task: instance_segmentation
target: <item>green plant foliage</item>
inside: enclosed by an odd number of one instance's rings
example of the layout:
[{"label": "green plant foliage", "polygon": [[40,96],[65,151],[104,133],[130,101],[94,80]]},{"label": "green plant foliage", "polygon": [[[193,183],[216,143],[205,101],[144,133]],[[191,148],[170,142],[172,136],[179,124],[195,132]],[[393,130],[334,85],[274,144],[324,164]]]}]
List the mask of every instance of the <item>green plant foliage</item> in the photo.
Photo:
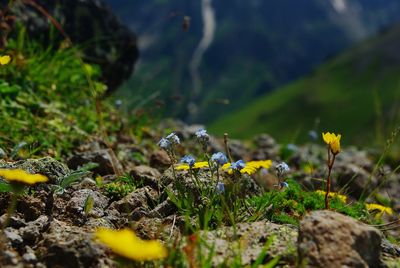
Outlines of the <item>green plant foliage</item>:
[{"label": "green plant foliage", "polygon": [[[248,200],[250,205],[254,210],[254,215],[258,215],[251,220],[257,220],[265,218],[274,222],[297,225],[306,212],[315,210],[324,209],[324,196],[318,193],[303,191],[298,183],[293,180],[288,180],[289,187],[281,191],[270,191],[261,196],[256,196],[252,197]],[[356,202],[348,205],[337,197],[331,198],[331,208],[334,210],[362,221],[369,221],[370,218],[363,202]]]},{"label": "green plant foliage", "polygon": [[60,179],[60,181],[58,185],[54,185],[54,189],[55,193],[60,194],[62,194],[65,190],[67,188],[73,184],[80,181],[83,177],[90,174],[90,170],[98,166],[98,164],[94,163],[88,163],[79,169],[68,174]]},{"label": "green plant foliage", "polygon": [[[12,63],[0,68],[0,122],[0,147],[11,148],[19,144],[16,148],[13,152],[13,157],[24,148],[28,155],[49,153],[56,156],[69,151],[74,145],[99,130],[98,117],[96,110],[95,101],[106,89],[105,85],[98,81],[100,74],[99,67],[83,63],[79,55],[79,51],[76,47],[44,48],[34,42],[28,40],[22,29],[17,40],[10,40],[7,49],[13,57]],[[22,157],[26,155],[17,155]]]},{"label": "green plant foliage", "polygon": [[112,199],[113,200],[119,200],[135,190],[137,188],[137,184],[134,183],[134,179],[128,175],[123,175],[125,176],[119,177],[116,181],[106,184],[105,184],[101,187],[103,187],[105,191],[105,195]]}]

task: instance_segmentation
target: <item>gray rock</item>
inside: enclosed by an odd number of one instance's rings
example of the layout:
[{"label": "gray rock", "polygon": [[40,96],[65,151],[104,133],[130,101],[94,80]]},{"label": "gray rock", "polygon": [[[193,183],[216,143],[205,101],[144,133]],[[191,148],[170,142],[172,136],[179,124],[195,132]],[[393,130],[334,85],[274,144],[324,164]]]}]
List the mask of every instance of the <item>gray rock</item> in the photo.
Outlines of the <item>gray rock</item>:
[{"label": "gray rock", "polygon": [[37,245],[38,256],[42,256],[39,260],[44,262],[47,267],[110,267],[106,265],[102,266],[99,263],[107,263],[106,258],[105,250],[93,240],[92,229],[78,227],[69,225],[64,222],[54,219],[51,223],[47,231],[43,235],[43,239]]},{"label": "gray rock", "polygon": [[254,142],[256,149],[252,154],[254,159],[258,160],[271,159],[275,159],[278,154],[279,150],[279,147],[276,142],[270,135],[266,134],[260,134],[254,138]]},{"label": "gray rock", "polygon": [[41,234],[46,227],[48,223],[48,217],[44,215],[42,216],[41,216],[36,220],[28,223],[27,226],[20,228],[19,231],[25,243],[32,245],[34,244],[41,238]]},{"label": "gray rock", "polygon": [[[201,231],[200,236],[205,240],[207,245],[216,251],[212,261],[214,267],[223,263],[226,258],[231,259],[235,258],[237,254],[241,254],[242,266],[251,265],[258,257],[262,252],[268,239],[273,239],[271,245],[267,250],[266,261],[277,256],[281,256],[281,260],[288,264],[294,265],[296,256],[297,229],[288,225],[280,225],[264,221],[250,223],[240,223],[236,225],[236,230],[232,227],[223,227],[214,231]],[[207,250],[203,253],[207,256]]]},{"label": "gray rock", "polygon": [[367,171],[363,168],[355,164],[349,163],[345,163],[347,164],[339,165],[335,166],[335,171],[338,175],[338,176],[335,182],[339,189],[343,187],[347,187],[346,193],[356,199],[360,198],[362,194],[367,195],[373,191],[378,185],[378,181],[375,176],[373,176]]},{"label": "gray rock", "polygon": [[148,166],[142,165],[134,167],[130,172],[130,175],[136,180],[142,181],[143,185],[147,185],[153,188],[154,189],[158,189],[159,180],[161,176],[161,174],[158,170]]},{"label": "gray rock", "polygon": [[229,140],[228,144],[232,158],[234,159],[232,160],[246,159],[248,158],[249,150],[249,149],[242,141],[236,140]]},{"label": "gray rock", "polygon": [[381,248],[381,234],[377,229],[359,222],[347,216],[334,212],[325,210],[323,211],[315,211],[305,216],[300,225],[298,244],[299,265],[305,265],[305,267],[381,267],[382,265],[380,258]]},{"label": "gray rock", "polygon": [[115,209],[110,207],[110,208],[105,211],[105,215],[104,218],[106,219],[110,222],[118,229],[119,229],[127,225],[128,221],[128,217],[124,216],[122,216],[120,212]]},{"label": "gray rock", "polygon": [[97,218],[104,216],[104,209],[108,206],[109,200],[107,197],[96,191],[89,189],[81,189],[83,190],[78,190],[72,193],[71,199],[68,201],[66,209],[70,213],[77,216],[83,215],[84,211],[85,202],[90,195],[94,201],[93,207],[86,216]]},{"label": "gray rock", "polygon": [[11,243],[13,247],[19,247],[23,244],[23,240],[21,236],[19,235],[17,230],[11,228],[7,228],[4,230],[4,234],[6,237]]},{"label": "gray rock", "polygon": [[113,202],[110,206],[110,209],[115,209],[119,212],[123,214],[130,214],[137,208],[139,208],[144,209],[149,207],[149,202],[155,202],[155,200],[157,193],[151,187],[147,186],[142,188],[137,189],[118,201]]},{"label": "gray rock", "polygon": [[[18,263],[18,256],[19,256],[17,252],[9,250],[4,250],[6,251],[2,252],[3,258],[2,258],[5,263],[5,264],[12,265],[17,265]],[[0,253],[1,255],[1,251]]]},{"label": "gray rock", "polygon": [[122,167],[118,159],[116,158],[114,153],[109,149],[100,149],[100,150],[78,153],[72,156],[67,162],[68,166],[72,169],[77,169],[85,164],[90,163],[95,163],[99,166],[91,170],[94,174],[105,175],[114,174],[117,172],[122,172]]},{"label": "gray rock", "polygon": [[23,254],[22,258],[24,262],[29,263],[31,263],[32,264],[37,262],[37,258],[35,254],[31,252]]},{"label": "gray rock", "polygon": [[80,188],[92,188],[90,189],[97,187],[96,183],[93,179],[89,178],[84,178],[79,184]]},{"label": "gray rock", "polygon": [[90,218],[85,224],[85,226],[95,229],[101,227],[103,227],[113,229],[115,228],[115,226],[107,217],[103,217],[101,218]]},{"label": "gray rock", "polygon": [[157,150],[150,155],[150,166],[162,172],[166,169],[171,166],[171,161],[168,155],[165,151],[159,150]]},{"label": "gray rock", "polygon": [[30,263],[32,264],[37,263],[37,258],[35,253],[30,246],[26,246],[24,255],[22,255],[22,260],[26,263]]},{"label": "gray rock", "polygon": [[13,162],[0,161],[0,168],[15,168],[22,169],[34,174],[38,173],[47,176],[50,182],[48,183],[57,184],[61,178],[70,173],[70,171],[67,166],[60,162],[50,157],[45,157],[38,159],[30,159]]},{"label": "gray rock", "polygon": [[[11,227],[18,229],[19,228],[26,226],[26,222],[25,221],[19,214],[20,213],[14,213],[10,218],[8,226]],[[5,218],[6,220],[7,215],[6,213],[1,216],[0,217],[0,225],[1,227],[4,223]]]},{"label": "gray rock", "polygon": [[25,221],[33,221],[43,214],[45,207],[46,204],[39,198],[28,195],[27,195],[23,197],[25,198],[19,198],[18,200],[17,207],[17,211],[24,216]]},{"label": "gray rock", "polygon": [[391,257],[393,257],[400,258],[400,246],[390,243],[387,239],[383,239],[382,242],[381,246],[382,248],[382,253],[387,255]]},{"label": "gray rock", "polygon": [[177,211],[177,207],[168,199],[158,205],[149,213],[149,217],[156,218],[163,218],[171,215]]}]

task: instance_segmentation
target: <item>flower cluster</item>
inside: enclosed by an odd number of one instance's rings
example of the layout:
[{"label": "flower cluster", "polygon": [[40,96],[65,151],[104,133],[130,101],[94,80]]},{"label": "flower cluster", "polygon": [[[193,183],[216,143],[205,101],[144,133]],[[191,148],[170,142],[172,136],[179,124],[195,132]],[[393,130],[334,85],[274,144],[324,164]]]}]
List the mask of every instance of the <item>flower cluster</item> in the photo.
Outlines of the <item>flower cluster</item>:
[{"label": "flower cluster", "polygon": [[138,238],[134,232],[129,229],[116,230],[101,228],[96,231],[95,235],[98,240],[102,243],[106,245],[115,253],[121,256],[132,260],[139,261],[147,261],[151,260],[162,259],[167,256],[167,251],[165,247],[160,242],[156,240],[152,240],[148,241]]},{"label": "flower cluster", "polygon": [[185,163],[190,167],[188,168],[193,168],[194,165],[196,161],[194,157],[190,155],[187,155],[183,157],[180,161],[181,163]]},{"label": "flower cluster", "polygon": [[230,164],[230,169],[234,170],[239,171],[245,168],[246,164],[243,160],[239,160]]},{"label": "flower cluster", "polygon": [[37,183],[46,182],[49,180],[46,176],[39,174],[31,174],[25,171],[26,170],[16,169],[0,169],[0,177],[2,177],[7,181],[11,183],[15,183],[27,185],[33,185]]},{"label": "flower cluster", "polygon": [[227,163],[222,166],[222,169],[227,170],[229,174],[233,174],[233,170],[237,170],[238,171],[242,174],[246,174],[250,175],[255,173],[259,170],[263,168],[267,169],[271,167],[273,161],[269,160],[264,160],[254,161],[244,162],[243,160],[239,160],[239,161],[232,163]]},{"label": "flower cluster", "polygon": [[178,170],[185,170],[196,169],[209,168],[209,166],[208,162],[204,161],[200,161],[202,162],[195,162],[191,167],[190,165],[186,163],[182,163],[176,166],[175,169]]},{"label": "flower cluster", "polygon": [[196,138],[201,142],[208,142],[210,138],[206,130],[204,129],[199,129],[195,134]]},{"label": "flower cluster", "polygon": [[215,163],[219,166],[221,166],[227,163],[228,161],[228,160],[225,154],[221,152],[216,152],[218,153],[214,153],[211,157],[211,161]]},{"label": "flower cluster", "polygon": [[158,146],[162,149],[167,151],[171,148],[172,144],[171,143],[168,139],[164,138],[161,138],[159,142],[158,141]]},{"label": "flower cluster", "polygon": [[281,180],[283,180],[285,176],[290,170],[289,166],[284,162],[280,162],[282,163],[277,164],[275,168],[276,169],[276,173],[278,178],[278,182],[277,186],[281,189],[289,187],[288,183],[283,181]]},{"label": "flower cluster", "polygon": [[392,208],[380,205],[381,204],[370,203],[372,204],[364,204],[366,205],[366,209],[370,212],[377,212],[375,216],[377,219],[381,218],[384,213],[385,213],[389,215],[393,215],[393,211]]},{"label": "flower cluster", "polygon": [[195,134],[196,138],[201,145],[202,145],[204,152],[206,152],[210,137],[205,129],[199,129]]},{"label": "flower cluster", "polygon": [[176,144],[180,144],[180,140],[178,136],[173,132],[169,134],[166,138],[170,143],[176,145]]},{"label": "flower cluster", "polygon": [[[344,203],[347,202],[347,196],[337,193],[333,192],[329,192],[328,196],[331,198],[337,198]],[[324,196],[326,195],[326,192],[322,190],[316,190],[318,191],[314,191],[318,194]]]},{"label": "flower cluster", "polygon": [[5,65],[9,64],[10,60],[11,62],[11,57],[8,55],[3,55],[1,56],[0,57],[0,65]]},{"label": "flower cluster", "polygon": [[279,178],[283,178],[285,174],[289,172],[290,170],[289,166],[284,162],[280,162],[282,163],[279,163],[276,167],[277,174]]},{"label": "flower cluster", "polygon": [[164,137],[160,139],[159,143],[158,141],[158,146],[162,149],[167,152],[172,162],[172,163],[176,163],[176,160],[174,150],[174,146],[180,144],[180,140],[178,136],[173,132],[172,132],[164,138]]},{"label": "flower cluster", "polygon": [[[190,155],[186,155],[180,160],[181,164],[177,166],[176,167],[177,170],[187,170],[192,169],[209,168],[209,164],[207,161],[197,162],[195,161],[194,157]],[[215,163],[218,167],[223,165],[228,162],[227,157],[221,152],[217,152],[219,153],[214,153],[211,158],[211,162]]]},{"label": "flower cluster", "polygon": [[337,135],[333,133],[327,132],[326,133],[322,133],[322,136],[324,141],[329,147],[331,152],[335,155],[339,153],[341,149],[340,147],[340,143],[341,135],[339,134]]}]

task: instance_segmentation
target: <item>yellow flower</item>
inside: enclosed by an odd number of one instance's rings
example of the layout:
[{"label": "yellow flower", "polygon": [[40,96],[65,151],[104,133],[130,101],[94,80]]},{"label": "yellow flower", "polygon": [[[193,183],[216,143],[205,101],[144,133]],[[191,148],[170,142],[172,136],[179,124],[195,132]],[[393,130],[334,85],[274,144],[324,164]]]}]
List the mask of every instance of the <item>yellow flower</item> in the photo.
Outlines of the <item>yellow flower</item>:
[{"label": "yellow flower", "polygon": [[11,61],[11,57],[8,55],[2,55],[4,56],[0,56],[0,65],[6,65]]},{"label": "yellow flower", "polygon": [[322,136],[325,143],[328,144],[330,149],[333,154],[338,154],[340,151],[340,142],[341,136],[340,134],[336,135],[337,134],[326,132],[328,133],[322,133]]},{"label": "yellow flower", "polygon": [[364,204],[366,205],[366,209],[370,212],[378,212],[375,217],[377,218],[381,218],[383,214],[383,213],[387,213],[389,215],[393,215],[393,211],[392,208],[383,206],[379,204],[372,203],[370,204]]},{"label": "yellow flower", "polygon": [[[347,196],[339,194],[340,193],[330,192],[328,196],[332,198],[337,198],[341,201],[345,203],[347,200]],[[319,190],[315,191],[315,192],[323,196],[327,195],[326,194],[326,192],[322,190]]]},{"label": "yellow flower", "polygon": [[39,174],[31,174],[23,170],[19,169],[0,169],[0,177],[2,177],[6,180],[11,183],[13,182],[25,184],[29,185],[33,185],[37,183],[43,182],[47,182],[48,178],[46,176]]},{"label": "yellow flower", "polygon": [[[199,169],[207,167],[209,167],[208,162],[204,161],[202,162],[197,162],[193,165],[192,169]],[[180,164],[174,168],[177,170],[189,170],[190,168],[188,164],[184,163],[182,164]]]},{"label": "yellow flower", "polygon": [[167,257],[167,250],[159,241],[155,240],[148,240],[150,241],[143,240],[136,236],[134,232],[128,229],[116,230],[109,229],[105,228],[100,228],[96,231],[95,235],[100,241],[102,243],[108,246],[114,253],[132,260],[139,261],[144,261],[160,259]]},{"label": "yellow flower", "polygon": [[[270,160],[260,160],[256,161],[250,161],[246,163],[244,168],[239,171],[243,174],[247,173],[249,175],[256,173],[256,172],[262,168],[263,168],[267,169],[271,167],[272,163],[272,161]],[[231,164],[229,163],[227,163],[222,166],[222,169],[228,170],[228,174],[232,174],[233,172],[231,168],[230,169]]]}]

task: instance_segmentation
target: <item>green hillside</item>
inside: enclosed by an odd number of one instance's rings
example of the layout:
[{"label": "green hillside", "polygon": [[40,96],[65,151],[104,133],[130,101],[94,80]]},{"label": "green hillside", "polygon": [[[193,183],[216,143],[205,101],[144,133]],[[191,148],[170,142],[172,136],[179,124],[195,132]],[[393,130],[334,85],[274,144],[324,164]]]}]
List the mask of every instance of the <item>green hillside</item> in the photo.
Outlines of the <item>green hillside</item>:
[{"label": "green hillside", "polygon": [[316,131],[328,130],[340,132],[344,135],[344,144],[362,144],[382,142],[384,138],[400,121],[400,55],[398,51],[400,44],[400,25],[399,25],[353,48],[324,64],[310,75],[275,91],[260,98],[243,109],[226,115],[211,124],[208,129],[218,135],[228,131],[233,137],[244,138],[258,133],[267,132],[274,136],[281,142],[301,142],[308,139],[307,132],[314,128],[317,117],[321,121]]}]

